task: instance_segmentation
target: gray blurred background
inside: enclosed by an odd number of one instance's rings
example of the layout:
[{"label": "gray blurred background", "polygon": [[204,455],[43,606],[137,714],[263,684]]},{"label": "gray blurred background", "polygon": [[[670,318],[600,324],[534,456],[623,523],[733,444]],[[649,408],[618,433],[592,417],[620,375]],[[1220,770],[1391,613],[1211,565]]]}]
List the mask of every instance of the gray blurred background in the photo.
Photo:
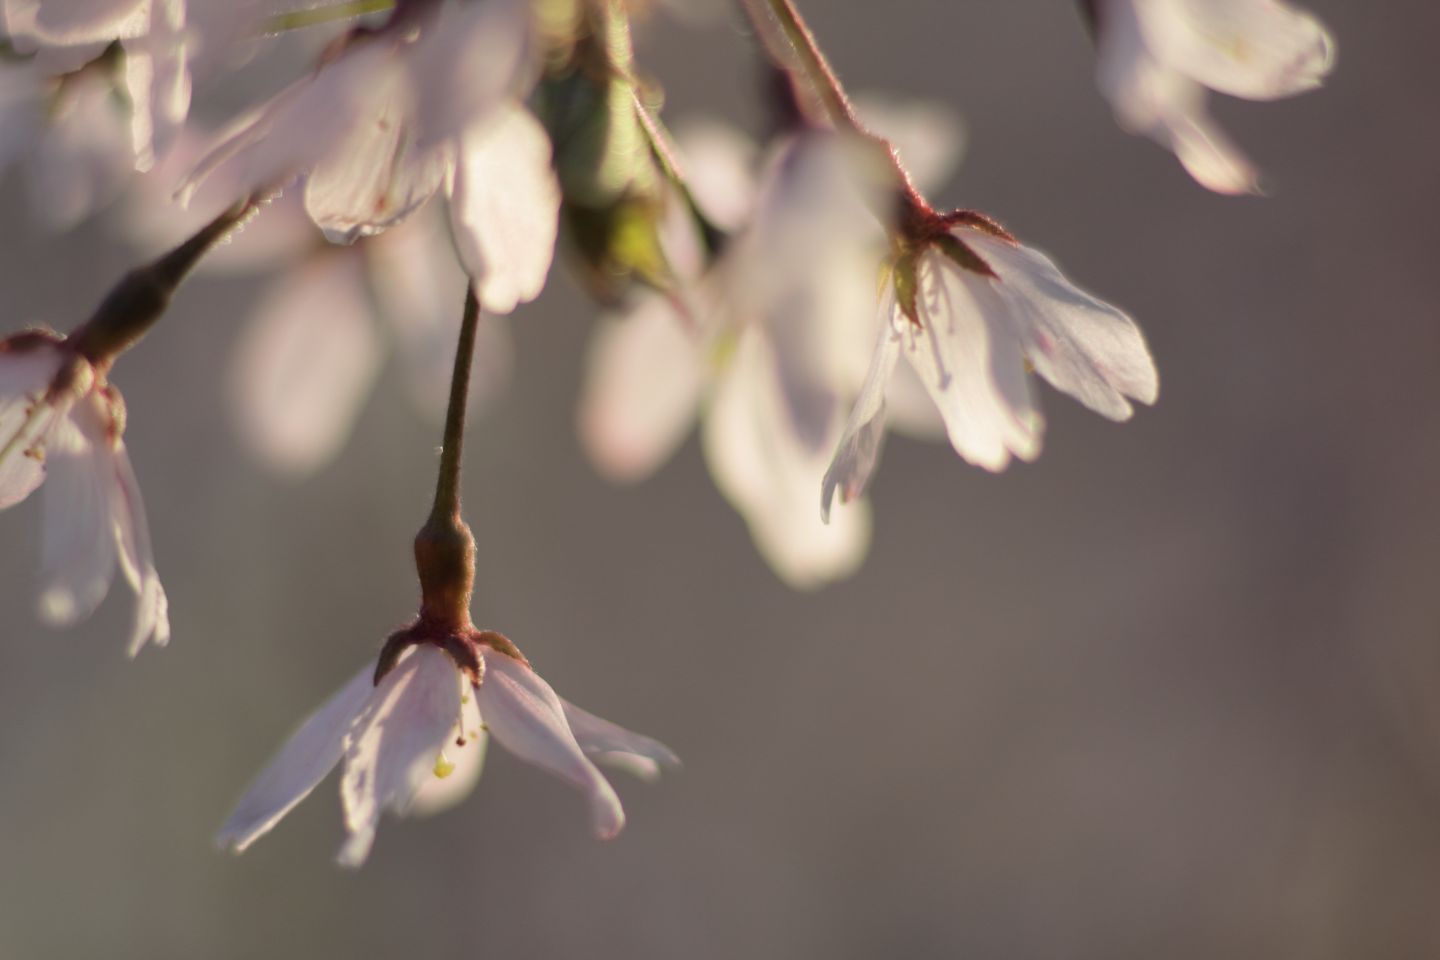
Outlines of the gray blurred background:
[{"label": "gray blurred background", "polygon": [[[1202,191],[1165,152],[1119,132],[1093,86],[1091,48],[1071,4],[1033,0],[810,1],[804,8],[849,86],[948,101],[968,123],[970,147],[962,170],[934,200],[984,209],[1142,322],[1163,373],[1160,405],[1118,428],[1051,392],[1045,455],[998,478],[965,466],[947,447],[892,441],[875,490],[876,542],[859,576],[811,596],[788,593],[757,558],[741,521],[713,491],[694,440],[650,483],[618,490],[596,478],[573,439],[574,403],[591,306],[563,270],[518,321],[514,388],[471,430],[465,484],[469,518],[481,542],[476,619],[515,638],[562,695],[674,746],[687,767],[652,787],[615,776],[631,823],[615,843],[594,843],[574,792],[495,748],[479,788],[460,808],[432,819],[385,823],[369,865],[352,875],[331,864],[342,832],[333,778],[243,858],[220,855],[209,840],[243,787],[298,719],[347,678],[416,607],[409,542],[428,505],[436,431],[414,419],[392,364],[339,461],[303,485],[273,480],[239,451],[221,403],[228,352],[254,287],[237,279],[193,282],[162,327],[115,372],[130,407],[129,443],[150,510],[159,567],[171,595],[175,642],[127,664],[121,646],[131,597],[119,587],[90,623],[56,635],[33,620],[40,510],[30,502],[0,520],[0,958],[139,957],[1035,958],[1434,957],[1440,950],[1440,298],[1434,4],[1312,2],[1339,38],[1339,68],[1325,91],[1275,105],[1215,102],[1219,118],[1268,175],[1270,199],[1233,201]],[[34,227],[14,176],[3,183],[5,332],[40,319],[69,328],[135,258],[102,218],[56,238]],[[652,22],[640,55],[668,90],[667,117],[713,112],[756,127],[754,52],[733,15],[707,28]]]}]

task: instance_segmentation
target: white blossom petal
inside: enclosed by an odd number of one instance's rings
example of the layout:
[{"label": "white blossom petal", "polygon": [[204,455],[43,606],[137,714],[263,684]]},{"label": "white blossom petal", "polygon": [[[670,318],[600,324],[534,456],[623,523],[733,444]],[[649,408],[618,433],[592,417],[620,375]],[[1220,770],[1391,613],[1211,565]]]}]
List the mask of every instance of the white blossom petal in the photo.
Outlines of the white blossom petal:
[{"label": "white blossom petal", "polygon": [[38,344],[28,348],[16,349],[7,347],[5,341],[0,341],[0,509],[4,509],[25,499],[44,479],[43,460],[29,452],[32,444],[51,415],[36,406],[58,372],[64,357],[60,351],[50,346]]},{"label": "white blossom petal", "polygon": [[1171,150],[1195,179],[1208,189],[1225,194],[1255,193],[1258,189],[1258,174],[1254,167],[1214,124],[1205,108],[1205,92],[1199,83],[1156,58],[1142,32],[1140,20],[1130,0],[1118,0],[1106,7],[1099,39],[1097,83],[1115,111],[1117,122],[1129,132],[1144,135]]},{"label": "white blossom petal", "polygon": [[306,476],[330,461],[344,444],[380,367],[380,346],[361,291],[361,261],[348,250],[320,252],[277,283],[262,300],[235,353],[231,395],[241,437],[272,469],[293,476]]},{"label": "white blossom petal", "polygon": [[332,242],[349,244],[360,237],[376,234],[406,218],[435,194],[449,169],[449,152],[438,148],[421,149],[415,144],[408,117],[412,109],[404,74],[390,69],[373,78],[366,108],[342,142],[313,168],[306,181],[304,194],[306,211]]},{"label": "white blossom petal", "polygon": [[885,435],[885,410],[887,385],[892,379],[901,350],[901,334],[893,329],[890,318],[895,309],[892,291],[881,304],[881,314],[884,320],[877,338],[869,371],[855,401],[831,463],[822,480],[821,513],[823,523],[831,523],[834,496],[838,489],[842,504],[856,501],[863,493],[878,462]]},{"label": "white blossom petal", "polygon": [[446,652],[429,645],[416,646],[382,679],[360,713],[345,740],[345,769],[340,787],[348,836],[337,858],[342,866],[358,867],[368,855],[382,810],[404,814],[417,791],[434,772],[440,755],[454,733],[461,707],[461,676]]},{"label": "white blossom petal", "polygon": [[155,567],[147,519],[137,480],[123,441],[118,441],[112,455],[115,480],[111,489],[112,502],[111,511],[118,546],[121,570],[138,597],[128,654],[133,657],[148,640],[161,647],[167,645],[170,637],[168,601]]},{"label": "white blossom petal", "polygon": [[968,462],[992,471],[1004,470],[1012,455],[1029,461],[1039,454],[1044,424],[1031,396],[1024,360],[1006,305],[994,291],[988,278],[965,270],[933,250],[921,258],[918,270],[920,329],[898,315],[894,323],[903,328],[902,349],[942,414],[953,448]]},{"label": "white blossom petal", "polygon": [[813,589],[855,572],[869,546],[870,518],[868,507],[862,504],[827,523],[814,512],[813,497],[826,472],[826,461],[841,436],[841,411],[834,397],[817,436],[806,436],[790,416],[780,364],[759,329],[747,329],[709,402],[702,435],[704,452],[717,486],[744,518],[760,553],[780,578],[796,589]]},{"label": "white blossom petal", "polygon": [[1115,421],[1128,419],[1133,412],[1127,396],[1152,405],[1158,396],[1158,373],[1138,326],[1123,312],[1072,285],[1049,259],[1036,250],[968,229],[962,238],[991,266],[999,279],[992,285],[999,292],[1026,357],[1044,379],[1093,410]]},{"label": "white blossom petal", "polygon": [[[5,509],[26,499],[44,481],[45,473],[42,458],[30,454],[28,442],[20,437],[0,459],[0,509]],[[10,437],[17,437],[22,432],[33,435],[33,413],[29,401],[0,402],[0,447],[10,444]]]},{"label": "white blossom petal", "polygon": [[580,438],[593,464],[610,479],[627,482],[642,479],[659,467],[682,442],[694,420],[705,373],[701,348],[665,295],[648,291],[638,294],[627,315],[604,317],[596,323],[588,349],[578,417]]},{"label": "white blossom petal", "polygon": [[1333,66],[1335,45],[1331,35],[1316,18],[1281,0],[1147,0],[1136,5],[1148,45],[1160,61],[1212,90],[1252,100],[1270,100],[1299,94],[1319,87]]},{"label": "white blossom petal", "polygon": [[69,626],[90,615],[107,594],[117,560],[113,513],[115,474],[113,449],[106,433],[108,424],[93,392],[72,406],[69,415],[58,420],[45,437],[47,476],[43,515],[41,591],[38,607],[41,618],[53,626]]},{"label": "white blossom petal", "polygon": [[24,169],[31,205],[37,217],[53,230],[66,230],[113,200],[130,177],[134,164],[126,118],[116,103],[109,83],[91,76],[80,76],[67,86],[55,102]]},{"label": "white blossom petal", "polygon": [[491,734],[507,749],[526,761],[545,768],[583,791],[590,801],[593,832],[599,839],[610,839],[619,833],[625,822],[623,810],[613,788],[581,750],[568,724],[562,703],[548,684],[531,669],[507,656],[487,650],[485,654],[485,675],[478,692],[478,708]]},{"label": "white blossom petal", "polygon": [[530,0],[488,0],[481,2],[443,4],[434,20],[423,28],[419,39],[407,53],[408,75],[413,88],[416,141],[424,150],[510,109],[507,103],[527,97],[533,83],[535,44]]},{"label": "white blossom petal", "polygon": [[672,750],[655,739],[635,733],[587,712],[562,699],[561,703],[567,723],[582,751],[599,762],[623,770],[647,781],[655,779],[663,768],[680,766],[679,759]]},{"label": "white blossom petal", "polygon": [[216,181],[206,187],[207,194],[230,200],[281,187],[328,156],[375,104],[374,91],[386,87],[379,79],[397,68],[391,61],[392,48],[387,44],[373,40],[349,48],[343,56],[289,87],[256,110],[238,119],[217,137],[217,141],[186,178],[176,196],[185,204],[207,179]]},{"label": "white blossom petal", "polygon": [[473,279],[481,306],[492,313],[510,313],[518,303],[531,301],[542,289],[552,261],[558,223],[560,189],[551,165],[551,146],[544,129],[526,108],[514,104],[499,108],[493,118],[467,129],[460,138],[450,200],[451,227],[461,261]]},{"label": "white blossom petal", "polygon": [[149,27],[151,0],[48,0],[42,3],[37,0],[34,18],[34,28],[38,39],[54,45],[68,46],[141,36]]},{"label": "white blossom petal", "polygon": [[372,695],[374,666],[368,665],[301,723],[278,753],[251,783],[214,840],[219,847],[240,853],[265,834],[297,804],[307,796],[339,761],[343,754],[346,735]]},{"label": "white blossom petal", "polygon": [[[408,814],[415,816],[430,816],[455,806],[472,792],[481,775],[489,737],[482,725],[473,690],[469,690],[462,697],[461,720],[457,736],[444,746],[430,777],[425,779],[411,802]],[[463,736],[464,744],[457,742]]]}]

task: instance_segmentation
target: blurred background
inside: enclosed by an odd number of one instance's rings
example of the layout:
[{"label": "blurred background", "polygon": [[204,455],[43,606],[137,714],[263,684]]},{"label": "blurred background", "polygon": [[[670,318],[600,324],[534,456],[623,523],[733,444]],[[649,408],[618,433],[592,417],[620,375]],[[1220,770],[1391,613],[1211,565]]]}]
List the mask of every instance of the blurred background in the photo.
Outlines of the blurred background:
[{"label": "blurred background", "polygon": [[[348,678],[416,607],[409,541],[429,505],[437,430],[415,418],[391,364],[337,461],[304,484],[274,479],[241,452],[223,402],[228,360],[256,285],[241,278],[201,278],[184,289],[169,319],[116,370],[174,624],[173,646],[126,663],[121,645],[132,598],[118,586],[95,618],[71,632],[48,632],[32,616],[41,511],[30,502],[0,519],[0,957],[607,957],[1410,958],[1440,953],[1440,276],[1434,38],[1440,13],[1431,3],[1307,2],[1339,37],[1339,67],[1324,91],[1274,105],[1214,99],[1217,117],[1268,176],[1269,199],[1224,199],[1197,187],[1168,153],[1119,131],[1093,85],[1092,47],[1070,3],[810,0],[803,8],[849,87],[947,102],[964,118],[970,144],[961,170],[933,200],[986,210],[1143,324],[1163,375],[1160,404],[1119,428],[1050,391],[1045,454],[998,477],[967,467],[945,446],[892,440],[874,490],[875,545],[857,577],[811,595],[788,592],[755,554],[742,521],[713,490],[694,439],[649,483],[618,489],[597,478],[574,440],[575,399],[593,307],[563,269],[516,319],[513,386],[470,431],[464,493],[480,548],[476,621],[511,635],[564,697],[675,747],[687,766],[652,787],[615,775],[631,824],[613,844],[591,840],[581,800],[566,786],[495,748],[478,790],[457,809],[431,819],[386,822],[367,867],[352,875],[332,865],[342,832],[333,777],[243,858],[221,855],[210,839],[247,782],[300,718]],[[137,257],[104,216],[49,236],[29,217],[21,181],[3,183],[6,332],[39,320],[70,328]],[[702,27],[656,17],[641,36],[641,60],[667,88],[667,118],[714,113],[758,131],[756,53],[736,16]]]}]

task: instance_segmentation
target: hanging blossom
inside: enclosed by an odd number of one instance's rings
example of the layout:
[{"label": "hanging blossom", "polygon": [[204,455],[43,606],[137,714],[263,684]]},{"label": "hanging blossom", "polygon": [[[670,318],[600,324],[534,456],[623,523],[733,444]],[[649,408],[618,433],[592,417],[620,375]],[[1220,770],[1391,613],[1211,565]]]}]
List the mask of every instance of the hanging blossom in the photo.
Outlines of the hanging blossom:
[{"label": "hanging blossom", "polygon": [[446,195],[452,237],[465,270],[475,281],[482,306],[495,313],[507,313],[540,293],[553,257],[559,202],[549,140],[537,119],[520,103],[534,84],[534,30],[529,2],[518,0],[461,3],[428,0],[398,5],[394,17],[381,28],[352,30],[328,51],[317,70],[234,124],[188,176],[178,196],[186,203],[199,190],[228,199],[274,191],[303,175],[305,210],[331,240],[343,243],[381,232],[405,219],[439,193]]},{"label": "hanging blossom", "polygon": [[1226,195],[1257,192],[1259,175],[1253,165],[1213,122],[1205,107],[1206,88],[1245,99],[1269,101],[1317,89],[1333,66],[1335,43],[1319,20],[1281,0],[1083,0],[1098,33],[1097,82],[1125,129],[1147,136],[1171,150],[1199,184]]},{"label": "hanging blossom", "polygon": [[217,837],[217,843],[238,853],[267,833],[343,759],[340,791],[347,837],[337,859],[343,866],[358,867],[368,856],[381,813],[431,813],[459,801],[478,781],[488,735],[525,761],[548,770],[582,791],[588,800],[592,830],[599,839],[612,839],[624,827],[625,816],[617,794],[593,761],[607,763],[649,780],[679,761],[665,745],[594,716],[559,698],[507,639],[491,630],[429,635],[422,623],[392,637],[377,665],[367,666],[305,721],[248,789]]},{"label": "hanging blossom", "polygon": [[944,420],[951,445],[966,461],[992,471],[1002,471],[1013,457],[1032,461],[1040,452],[1044,424],[1030,382],[1030,370],[1101,415],[1122,422],[1134,413],[1130,400],[1151,404],[1158,396],[1158,373],[1138,327],[1125,313],[1072,285],[1046,256],[1022,244],[987,217],[969,212],[938,215],[913,193],[880,309],[883,322],[866,379],[822,486],[822,515],[829,519],[835,491],[847,503],[863,492],[877,463],[884,436],[885,391],[901,354],[919,377]]},{"label": "hanging blossom", "polygon": [[0,341],[0,510],[21,502],[46,480],[39,615],[53,626],[69,625],[89,616],[106,596],[116,565],[138,598],[129,646],[131,657],[148,641],[163,647],[169,640],[167,600],[154,565],[147,522],[139,489],[123,440],[125,413],[122,397],[99,369],[56,335],[30,330]]},{"label": "hanging blossom", "polygon": [[[699,415],[705,458],[717,486],[745,520],[756,546],[775,572],[791,586],[809,589],[855,572],[869,545],[870,519],[863,507],[826,526],[813,513],[813,495],[844,427],[846,410],[863,382],[875,324],[874,289],[883,238],[851,176],[849,151],[836,134],[815,130],[780,136],[769,151],[756,184],[750,171],[755,148],[722,126],[686,130],[680,139],[688,185],[711,224],[731,232],[718,261],[706,271],[692,219],[682,203],[673,204],[666,250],[682,281],[678,295],[646,291],[620,316],[601,319],[591,346],[580,410],[580,435],[594,463],[614,480],[644,478],[672,453]],[[910,152],[937,175],[949,164],[954,136],[934,111],[909,114],[888,110],[909,133]],[[910,403],[893,404],[903,424],[924,433],[926,418]]]}]

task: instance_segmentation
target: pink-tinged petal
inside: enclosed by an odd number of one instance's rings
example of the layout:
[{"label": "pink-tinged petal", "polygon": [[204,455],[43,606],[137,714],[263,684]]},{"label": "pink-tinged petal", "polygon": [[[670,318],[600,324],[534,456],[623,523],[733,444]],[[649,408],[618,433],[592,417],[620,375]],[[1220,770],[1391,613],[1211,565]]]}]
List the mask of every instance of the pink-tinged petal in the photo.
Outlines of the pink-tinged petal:
[{"label": "pink-tinged petal", "polygon": [[374,80],[367,109],[357,119],[349,135],[314,168],[307,178],[304,194],[306,211],[332,242],[349,244],[360,237],[374,235],[405,219],[435,194],[449,169],[450,159],[446,149],[416,147],[408,116],[411,106],[403,73],[388,70]]},{"label": "pink-tinged petal", "polygon": [[422,148],[432,147],[508,109],[507,103],[527,98],[535,78],[535,41],[530,0],[488,0],[484,2],[442,5],[434,19],[422,27],[420,38],[407,53],[406,63],[413,94],[416,141]]},{"label": "pink-tinged petal", "polygon": [[46,225],[55,230],[66,230],[113,200],[132,174],[134,162],[126,116],[115,101],[109,82],[85,75],[67,86],[55,102],[29,162],[23,167],[34,212]]},{"label": "pink-tinged petal", "polygon": [[919,329],[904,318],[897,317],[904,353],[940,411],[952,446],[965,460],[990,471],[1003,471],[1012,455],[1029,462],[1039,454],[1044,424],[1032,398],[1018,337],[1012,331],[1007,309],[985,277],[968,271],[933,251],[919,261]]},{"label": "pink-tinged petal", "polygon": [[44,479],[43,460],[32,452],[32,445],[53,416],[46,410],[38,406],[39,400],[57,373],[64,358],[54,347],[38,343],[22,348],[11,347],[7,341],[0,341],[0,509],[4,509],[25,499]]},{"label": "pink-tinged petal", "polygon": [[340,788],[348,836],[337,858],[341,866],[358,867],[367,858],[382,811],[387,810],[403,815],[427,778],[433,777],[443,749],[452,741],[461,709],[461,677],[448,655],[434,646],[424,645],[414,648],[381,680],[345,738],[345,769]]},{"label": "pink-tinged petal", "polygon": [[669,458],[683,440],[693,422],[705,374],[701,349],[670,301],[662,293],[646,292],[638,294],[628,315],[604,317],[595,326],[588,349],[578,415],[579,437],[593,464],[611,480],[630,482],[645,478]]},{"label": "pink-tinged petal", "polygon": [[501,745],[527,762],[543,767],[580,789],[590,800],[593,832],[599,839],[610,839],[619,833],[625,822],[623,810],[613,788],[581,750],[568,724],[562,703],[548,684],[528,667],[502,654],[487,651],[485,657],[486,672],[477,696],[480,713],[489,731]]},{"label": "pink-tinged petal", "polygon": [[155,77],[155,64],[149,54],[137,49],[133,52],[127,51],[123,59],[123,77],[125,90],[129,101],[131,148],[135,157],[134,166],[137,171],[144,172],[152,168],[155,161],[155,127],[151,107]]},{"label": "pink-tinged petal", "polygon": [[193,43],[186,31],[186,7],[183,0],[153,0],[148,31],[144,36],[124,43],[125,81],[131,112],[131,137],[138,170],[148,169],[154,157],[166,151],[183,124],[189,109],[191,88],[188,58]]},{"label": "pink-tinged petal", "polygon": [[562,699],[561,703],[567,723],[582,751],[599,762],[623,770],[647,781],[656,779],[664,768],[678,768],[681,762],[672,750],[655,739],[635,733],[585,711]]},{"label": "pink-tinged petal", "polygon": [[343,754],[345,736],[372,695],[374,666],[368,665],[301,723],[279,752],[250,784],[214,840],[221,848],[240,853],[265,834],[296,805],[307,796],[339,761]]},{"label": "pink-tinged petal", "polygon": [[1026,357],[1044,379],[1096,412],[1116,421],[1128,419],[1133,412],[1127,396],[1151,405],[1158,396],[1158,372],[1139,328],[1127,314],[1072,285],[1049,259],[1037,251],[968,229],[963,237],[999,276],[994,286],[1009,309],[1011,320]]},{"label": "pink-tinged petal", "polygon": [[920,328],[916,329],[906,318],[896,317],[895,324],[904,328],[901,346],[943,416],[953,448],[968,462],[997,473],[1007,467],[1012,455],[1026,461],[1036,458],[1041,446],[1043,422],[1031,395],[1024,359],[1007,307],[986,278],[962,268],[933,250],[922,258],[918,269]]},{"label": "pink-tinged petal", "polygon": [[1335,40],[1316,18],[1281,0],[1149,0],[1136,6],[1147,41],[1158,60],[1215,91],[1254,100],[1270,100],[1302,93],[1319,87],[1334,65]]},{"label": "pink-tinged petal", "polygon": [[1118,123],[1129,132],[1148,137],[1175,153],[1192,177],[1208,190],[1231,195],[1254,193],[1258,191],[1258,174],[1254,167],[1212,122],[1206,110],[1204,89],[1196,82],[1157,60],[1147,45],[1134,9],[1128,0],[1120,0],[1108,6],[1100,36],[1097,84],[1112,106]]},{"label": "pink-tinged petal", "polygon": [[122,440],[115,445],[112,455],[116,479],[112,487],[112,512],[122,573],[138,597],[128,653],[133,658],[147,641],[159,647],[167,645],[170,638],[168,601],[155,567],[147,519],[138,483]]},{"label": "pink-tinged petal", "polygon": [[343,56],[281,92],[261,107],[240,119],[219,134],[216,142],[185,179],[176,195],[184,205],[205,182],[214,179],[206,188],[206,195],[229,200],[276,189],[330,155],[352,130],[357,120],[374,106],[373,90],[386,88],[381,79],[394,69],[390,45],[375,40],[350,47]]},{"label": "pink-tinged petal", "polygon": [[869,546],[870,518],[868,507],[860,506],[828,523],[814,513],[814,491],[825,475],[827,460],[841,437],[842,415],[838,402],[831,402],[826,419],[815,436],[804,434],[791,415],[783,375],[771,345],[757,327],[744,332],[710,399],[703,425],[703,449],[716,485],[745,520],[758,550],[774,572],[794,589],[814,589],[855,572]]},{"label": "pink-tinged petal", "polygon": [[[42,459],[29,453],[29,443],[24,435],[33,435],[36,416],[29,402],[0,402],[0,447],[10,445],[9,451],[0,455],[0,509],[8,508],[26,499],[44,481],[45,473]],[[12,445],[11,437],[18,437]]]},{"label": "pink-tinged petal", "polygon": [[869,371],[855,401],[830,465],[822,479],[821,514],[824,523],[831,523],[834,495],[839,491],[841,503],[852,503],[862,495],[878,462],[885,435],[885,412],[887,387],[893,377],[901,350],[901,334],[892,327],[890,319],[895,310],[893,292],[889,292],[880,308],[883,321],[877,338]]},{"label": "pink-tinged petal", "polygon": [[230,392],[241,439],[275,471],[298,477],[309,475],[330,461],[345,443],[380,367],[380,346],[362,294],[361,261],[352,251],[340,250],[318,253],[281,280],[263,298],[236,351]]},{"label": "pink-tinged petal", "polygon": [[[368,266],[368,278],[382,319],[388,323],[406,387],[417,410],[437,423],[443,421],[460,321],[460,312],[468,279],[460,266],[437,208],[431,207],[366,243],[363,250]],[[507,325],[500,317],[486,317],[477,328],[468,406],[472,413],[485,410],[508,389],[514,360],[514,344]]]},{"label": "pink-tinged petal", "polygon": [[149,27],[151,0],[46,0],[38,4],[34,20],[34,28],[38,39],[51,44],[68,46],[141,36]]},{"label": "pink-tinged petal", "polygon": [[79,400],[48,432],[45,442],[47,477],[43,514],[41,590],[38,606],[40,617],[53,626],[69,626],[89,616],[105,597],[114,573],[117,553],[112,509],[115,481],[114,454],[105,435],[106,426],[93,393]]},{"label": "pink-tinged petal", "polygon": [[543,128],[530,112],[517,104],[499,108],[492,120],[471,128],[460,137],[450,202],[451,228],[462,263],[475,282],[477,295],[483,308],[492,313],[510,313],[518,303],[531,301],[542,290],[553,257],[561,192],[551,165],[551,145]]},{"label": "pink-tinged petal", "polygon": [[[473,691],[468,691],[462,696],[461,725],[456,738],[445,745],[430,777],[425,779],[411,802],[408,813],[415,816],[429,816],[454,807],[472,792],[481,775],[488,742],[476,705]],[[458,742],[462,736],[465,743]]]}]

